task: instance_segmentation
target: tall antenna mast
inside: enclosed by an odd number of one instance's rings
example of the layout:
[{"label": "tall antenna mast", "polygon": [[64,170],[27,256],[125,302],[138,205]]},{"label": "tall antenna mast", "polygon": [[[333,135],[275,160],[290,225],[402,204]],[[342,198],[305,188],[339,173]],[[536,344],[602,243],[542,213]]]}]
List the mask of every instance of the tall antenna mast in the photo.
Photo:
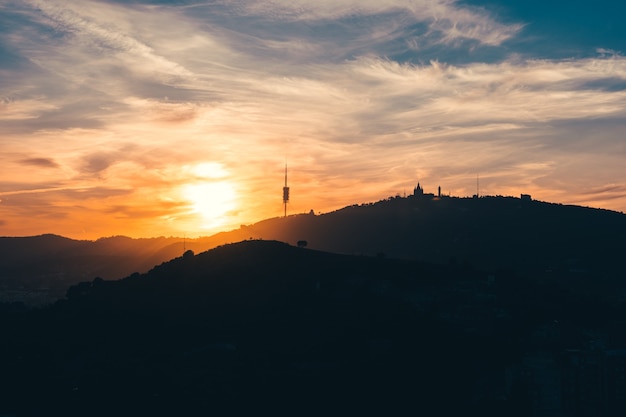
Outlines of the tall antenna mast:
[{"label": "tall antenna mast", "polygon": [[285,164],[285,184],[283,188],[283,195],[284,213],[285,218],[287,215],[287,204],[289,200],[289,188],[287,185],[287,164]]}]

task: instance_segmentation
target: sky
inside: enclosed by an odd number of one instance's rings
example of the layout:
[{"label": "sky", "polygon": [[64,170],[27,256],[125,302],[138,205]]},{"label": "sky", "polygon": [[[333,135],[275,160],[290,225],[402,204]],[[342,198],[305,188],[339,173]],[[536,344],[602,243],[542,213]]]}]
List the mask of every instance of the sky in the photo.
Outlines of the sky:
[{"label": "sky", "polygon": [[282,191],[286,162],[291,196],[287,213],[323,212],[412,192],[418,180],[425,190],[463,197],[475,194],[478,177],[481,195],[530,195],[537,200],[626,211],[626,49],[626,1],[450,0],[215,0],[211,1],[163,0],[0,0],[0,236],[25,236],[53,233],[84,240],[116,235],[136,237],[208,235],[283,214]]}]

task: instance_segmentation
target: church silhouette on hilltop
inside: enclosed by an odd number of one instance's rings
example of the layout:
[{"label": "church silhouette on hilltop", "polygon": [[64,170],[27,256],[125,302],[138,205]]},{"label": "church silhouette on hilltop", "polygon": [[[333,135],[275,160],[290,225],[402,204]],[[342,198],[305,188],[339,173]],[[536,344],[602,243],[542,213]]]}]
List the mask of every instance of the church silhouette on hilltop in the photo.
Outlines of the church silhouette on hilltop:
[{"label": "church silhouette on hilltop", "polygon": [[[413,192],[413,196],[419,198],[428,198],[432,199],[436,196],[432,193],[424,193],[424,189],[421,186],[419,182],[418,182],[417,186],[414,188]],[[438,192],[437,197],[441,198],[441,188],[439,185],[438,190]]]}]

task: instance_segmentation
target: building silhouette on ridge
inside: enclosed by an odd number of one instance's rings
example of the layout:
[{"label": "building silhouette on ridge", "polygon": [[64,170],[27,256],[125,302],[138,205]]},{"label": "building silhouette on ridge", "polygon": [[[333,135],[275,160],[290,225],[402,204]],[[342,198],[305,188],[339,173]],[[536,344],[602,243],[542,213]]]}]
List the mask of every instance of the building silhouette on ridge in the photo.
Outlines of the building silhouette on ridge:
[{"label": "building silhouette on ridge", "polygon": [[[431,199],[435,198],[435,194],[431,193],[425,193],[419,182],[418,182],[417,186],[414,188],[413,193],[413,197],[420,198],[424,198]],[[441,197],[441,187],[438,187],[438,197]]]}]

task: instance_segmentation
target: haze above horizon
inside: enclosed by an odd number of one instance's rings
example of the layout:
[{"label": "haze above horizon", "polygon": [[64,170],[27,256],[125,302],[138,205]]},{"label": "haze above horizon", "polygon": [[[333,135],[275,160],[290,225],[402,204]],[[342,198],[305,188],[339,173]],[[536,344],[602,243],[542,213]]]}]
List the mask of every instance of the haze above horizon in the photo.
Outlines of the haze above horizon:
[{"label": "haze above horizon", "polygon": [[481,194],[518,196],[525,192],[540,200],[626,211],[626,28],[620,20],[626,13],[626,3],[603,0],[593,3],[556,1],[546,5],[537,1],[450,0],[334,1],[137,1],[0,0],[0,236],[24,236],[52,233],[84,240],[121,234],[134,237],[207,235],[282,214],[282,192],[285,157],[289,162],[290,212],[330,211],[359,202],[378,200],[411,191],[419,180],[426,191],[471,197],[479,173]]}]

